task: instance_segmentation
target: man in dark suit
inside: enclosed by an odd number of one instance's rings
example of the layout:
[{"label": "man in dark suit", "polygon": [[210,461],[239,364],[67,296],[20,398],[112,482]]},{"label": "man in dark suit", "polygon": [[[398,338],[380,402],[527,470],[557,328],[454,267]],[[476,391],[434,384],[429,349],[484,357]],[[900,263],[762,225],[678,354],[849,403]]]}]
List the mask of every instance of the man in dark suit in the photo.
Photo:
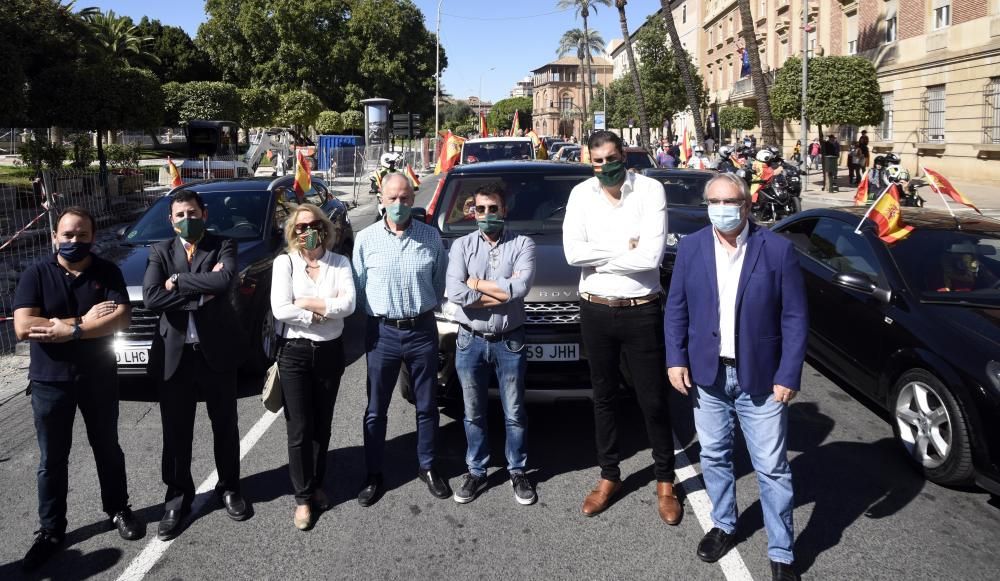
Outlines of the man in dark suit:
[{"label": "man in dark suit", "polygon": [[158,538],[168,541],[179,534],[195,493],[191,470],[193,429],[198,398],[204,398],[213,430],[215,459],[218,473],[216,489],[229,516],[235,520],[245,520],[251,516],[251,508],[239,492],[239,436],[236,405],[237,369],[242,357],[241,327],[228,296],[237,271],[237,248],[234,242],[206,231],[207,208],[200,194],[190,190],[181,190],[172,194],[169,219],[178,237],[152,245],[143,283],[143,298],[147,308],[160,314],[158,331],[154,336],[152,358],[162,360],[163,372],[160,399],[163,433],[162,478],[167,487],[164,516],[159,525]]},{"label": "man in dark suit", "polygon": [[706,490],[711,500],[713,527],[699,543],[697,554],[704,562],[717,562],[734,544],[737,513],[733,467],[734,417],[738,418],[758,479],[773,579],[795,580],[793,549],[793,494],[791,472],[787,457],[787,405],[799,391],[808,330],[807,305],[802,275],[793,246],[788,240],[748,220],[751,200],[745,181],[732,174],[720,174],[707,183],[705,193],[711,225],[683,239],[679,245],[665,313],[665,328],[668,374],[672,387],[686,396],[691,389]]}]

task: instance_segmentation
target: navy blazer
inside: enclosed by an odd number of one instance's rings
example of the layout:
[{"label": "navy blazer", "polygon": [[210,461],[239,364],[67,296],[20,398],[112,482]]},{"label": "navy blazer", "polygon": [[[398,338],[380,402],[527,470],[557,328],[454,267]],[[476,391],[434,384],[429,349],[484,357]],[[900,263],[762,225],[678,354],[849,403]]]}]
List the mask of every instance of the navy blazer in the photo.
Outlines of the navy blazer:
[{"label": "navy blazer", "polygon": [[[800,385],[808,332],[808,308],[802,273],[793,245],[784,238],[751,221],[746,251],[738,285],[736,307],[736,354],[738,377],[741,390],[751,395],[772,394],[775,383],[798,391]],[[715,256],[715,234],[711,225],[681,239],[673,271],[664,320],[668,367],[688,367],[694,384],[706,386],[713,385],[719,370],[720,340],[719,294]]]}]

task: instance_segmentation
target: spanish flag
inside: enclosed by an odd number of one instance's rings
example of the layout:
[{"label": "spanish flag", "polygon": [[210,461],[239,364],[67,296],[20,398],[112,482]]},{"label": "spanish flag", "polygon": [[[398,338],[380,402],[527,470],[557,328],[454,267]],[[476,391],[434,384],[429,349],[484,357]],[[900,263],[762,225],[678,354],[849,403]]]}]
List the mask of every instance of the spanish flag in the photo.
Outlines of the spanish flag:
[{"label": "spanish flag", "polygon": [[900,195],[900,185],[892,184],[887,190],[872,206],[868,215],[877,224],[877,234],[882,241],[891,244],[904,238],[912,232],[913,227],[905,224],[902,219],[899,199]]},{"label": "spanish flag", "polygon": [[312,190],[310,167],[307,160],[300,149],[296,152],[297,158],[297,162],[294,176],[293,189],[299,202],[303,202],[306,193]]},{"label": "spanish flag", "polygon": [[167,170],[170,177],[170,187],[179,187],[184,183],[180,173],[176,165],[172,161],[168,156],[167,165]]},{"label": "spanish flag", "polygon": [[970,207],[982,215],[982,213],[969,199],[962,194],[943,176],[930,168],[924,167],[925,174],[930,181],[934,189],[940,194],[945,195],[957,202]]},{"label": "spanish flag", "polygon": [[533,129],[528,131],[527,136],[531,138],[533,146],[536,151],[536,159],[543,160],[548,159],[547,152],[544,143]]},{"label": "spanish flag", "polygon": [[418,176],[410,164],[407,164],[404,172],[406,176],[410,180],[411,185],[414,189],[418,189],[420,184],[420,180]]},{"label": "spanish flag", "polygon": [[488,127],[485,112],[484,114],[481,110],[479,114],[480,122],[480,127],[479,132],[481,137],[486,137],[489,135],[488,131]]},{"label": "spanish flag", "polygon": [[440,154],[434,170],[435,175],[447,172],[458,163],[460,158],[462,145],[466,140],[453,134],[448,130],[443,136],[443,142]]},{"label": "spanish flag", "polygon": [[511,133],[511,137],[517,137],[520,130],[519,111],[515,110],[513,119]]},{"label": "spanish flag", "polygon": [[869,186],[868,174],[866,171],[864,176],[859,183],[856,194],[854,198],[854,205],[858,206],[865,205],[867,201]]}]

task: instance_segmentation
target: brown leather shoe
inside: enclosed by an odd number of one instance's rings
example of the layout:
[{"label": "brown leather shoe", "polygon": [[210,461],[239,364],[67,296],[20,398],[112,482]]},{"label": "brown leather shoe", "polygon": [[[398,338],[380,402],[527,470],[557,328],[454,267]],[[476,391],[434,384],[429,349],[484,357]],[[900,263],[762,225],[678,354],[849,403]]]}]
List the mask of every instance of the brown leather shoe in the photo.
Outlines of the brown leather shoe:
[{"label": "brown leather shoe", "polygon": [[659,514],[663,521],[669,525],[679,525],[683,514],[683,508],[673,490],[673,483],[669,482],[657,482],[657,488],[658,508]]},{"label": "brown leather shoe", "polygon": [[596,488],[586,497],[582,507],[583,514],[588,517],[593,516],[605,510],[609,505],[611,500],[621,489],[624,484],[620,481],[614,481],[602,478],[599,481]]}]

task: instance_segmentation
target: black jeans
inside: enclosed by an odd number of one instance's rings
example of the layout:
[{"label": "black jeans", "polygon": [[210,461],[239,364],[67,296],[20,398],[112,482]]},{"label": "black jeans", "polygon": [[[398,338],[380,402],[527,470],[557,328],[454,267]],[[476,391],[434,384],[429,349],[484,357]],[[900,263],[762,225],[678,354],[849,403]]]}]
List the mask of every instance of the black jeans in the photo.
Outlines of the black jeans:
[{"label": "black jeans", "polygon": [[593,394],[598,462],[601,468],[601,478],[620,481],[620,456],[617,431],[617,397],[622,381],[620,369],[624,356],[644,419],[652,450],[655,477],[658,481],[672,482],[674,478],[674,446],[668,398],[669,392],[665,366],[665,348],[662,300],[633,307],[610,307],[581,300],[581,332],[589,363]]},{"label": "black jeans", "polygon": [[199,397],[204,399],[212,428],[215,460],[218,475],[217,492],[239,492],[240,456],[237,408],[237,371],[216,372],[207,365],[203,353],[186,344],[178,369],[172,377],[160,386],[160,409],[163,433],[162,478],[167,487],[165,498],[165,510],[176,510],[190,506],[195,494],[195,487],[191,472],[193,430]]},{"label": "black jeans", "polygon": [[326,461],[330,438],[333,412],[345,364],[342,338],[327,341],[316,342],[301,340],[289,340],[282,346],[278,360],[288,444],[289,470],[297,505],[306,505],[314,491],[322,487],[326,469]]},{"label": "black jeans", "polygon": [[101,491],[103,510],[110,516],[127,507],[128,499],[124,456],[118,441],[118,422],[119,412],[117,376],[112,372],[100,376],[81,378],[72,382],[31,381],[31,401],[40,453],[40,460],[37,476],[40,528],[63,535],[67,525],[68,461],[72,444],[73,425],[78,406],[85,422],[88,439],[94,455]]}]

